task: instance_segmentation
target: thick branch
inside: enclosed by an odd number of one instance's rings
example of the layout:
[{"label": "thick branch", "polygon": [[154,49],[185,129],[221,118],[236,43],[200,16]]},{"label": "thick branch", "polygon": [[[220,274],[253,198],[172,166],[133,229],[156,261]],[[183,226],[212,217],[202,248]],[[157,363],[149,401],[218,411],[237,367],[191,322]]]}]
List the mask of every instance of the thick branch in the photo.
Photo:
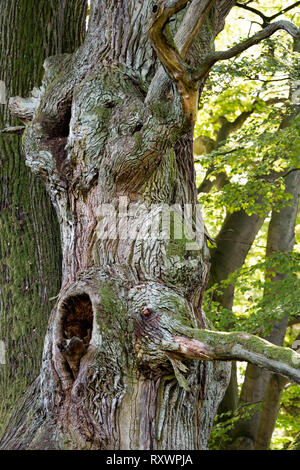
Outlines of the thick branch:
[{"label": "thick branch", "polygon": [[277,346],[259,337],[250,334],[235,332],[228,333],[205,330],[200,330],[188,329],[187,335],[181,336],[174,336],[174,340],[179,346],[179,353],[185,357],[194,359],[225,360],[233,360],[246,361],[284,376],[300,384],[300,355],[291,349]]},{"label": "thick branch", "polygon": [[163,32],[167,23],[172,16],[186,6],[188,0],[179,0],[166,3],[167,4],[161,3],[153,7],[154,14],[149,29],[149,35],[152,41],[154,49],[155,49],[162,63],[171,77],[177,82],[183,82],[186,86],[190,79],[187,65],[175,48],[167,39]]},{"label": "thick branch", "polygon": [[179,50],[182,57],[186,58],[188,52],[195,38],[203,24],[206,18],[209,11],[212,7],[215,2],[214,0],[194,0],[189,8],[189,9],[183,20],[177,33],[175,36],[175,43]]},{"label": "thick branch", "polygon": [[[188,52],[196,36],[203,24],[209,9],[214,5],[214,0],[193,0],[174,38],[175,45],[179,52],[181,57],[185,60],[188,54]],[[166,74],[163,67],[159,67],[159,68],[152,81],[149,88],[146,100],[146,102],[150,102],[164,95],[169,88],[170,82],[169,84],[170,78]]]},{"label": "thick branch", "polygon": [[35,112],[40,103],[41,95],[41,90],[37,88],[34,88],[31,93],[32,97],[24,98],[18,96],[10,98],[9,103],[9,108],[12,114],[22,120],[26,124],[32,120]]},{"label": "thick branch", "polygon": [[220,60],[226,60],[236,56],[242,52],[255,45],[262,41],[264,39],[269,37],[277,31],[280,30],[284,30],[296,38],[300,38],[300,30],[293,23],[286,21],[279,21],[269,25],[248,39],[238,44],[231,48],[226,51],[217,51],[210,54],[204,60],[199,71],[195,74],[193,78],[197,81],[206,75],[215,63]]},{"label": "thick branch", "polygon": [[177,85],[182,101],[185,114],[194,122],[196,117],[196,111],[198,102],[197,85],[192,78],[190,69],[172,43],[172,41],[168,40],[164,34],[164,30],[171,17],[186,6],[188,0],[174,0],[165,3],[161,2],[153,7],[153,17],[149,29],[149,35],[155,50],[159,58],[170,77]]}]

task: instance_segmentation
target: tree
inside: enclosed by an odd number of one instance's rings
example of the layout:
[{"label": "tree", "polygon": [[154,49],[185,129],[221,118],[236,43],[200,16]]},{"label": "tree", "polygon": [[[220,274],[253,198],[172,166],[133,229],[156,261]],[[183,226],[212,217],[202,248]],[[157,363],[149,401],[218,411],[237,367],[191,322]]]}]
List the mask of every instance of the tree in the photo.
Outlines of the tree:
[{"label": "tree", "polygon": [[[83,45],[75,52],[46,61],[43,84],[30,100],[16,97],[9,102],[12,112],[27,122],[23,143],[27,165],[43,178],[58,215],[61,230],[63,258],[62,287],[49,321],[40,375],[16,408],[1,444],[3,448],[180,449],[206,448],[212,423],[229,378],[228,360],[243,359],[300,382],[299,355],[291,349],[275,346],[256,336],[240,332],[229,333],[209,330],[201,304],[209,273],[208,235],[198,210],[192,147],[192,137],[199,97],[210,69],[217,61],[235,56],[281,28],[298,38],[299,30],[290,22],[280,21],[270,24],[259,33],[224,52],[214,51],[214,39],[224,24],[224,19],[235,1],[188,0],[113,2],[109,0],[93,0],[88,31]],[[165,207],[172,207],[170,236],[166,236]],[[156,226],[156,237],[151,231]]]},{"label": "tree", "polygon": [[[22,124],[9,113],[5,100],[1,98],[0,113],[0,153],[1,157],[0,176],[1,184],[0,207],[0,285],[0,340],[5,342],[6,354],[6,364],[0,364],[0,435],[4,428],[6,420],[16,401],[37,376],[41,365],[41,357],[48,319],[53,305],[51,298],[57,294],[61,283],[60,268],[61,260],[58,225],[54,211],[45,191],[43,183],[35,178],[26,166],[21,148]],[[82,41],[85,30],[84,11],[84,1],[62,2],[51,0],[46,3],[42,1],[5,1],[1,2],[0,25],[1,36],[0,55],[0,79],[6,88],[6,99],[17,94],[27,95],[34,86],[40,83],[43,75],[43,62],[46,57],[63,52],[71,52],[77,48]]]}]

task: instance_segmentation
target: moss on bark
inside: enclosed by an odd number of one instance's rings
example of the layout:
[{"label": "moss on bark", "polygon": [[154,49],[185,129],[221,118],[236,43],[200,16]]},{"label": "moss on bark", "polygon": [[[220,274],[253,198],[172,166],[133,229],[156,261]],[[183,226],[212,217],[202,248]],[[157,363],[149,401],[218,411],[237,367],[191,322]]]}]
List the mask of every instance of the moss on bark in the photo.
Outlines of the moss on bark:
[{"label": "moss on bark", "polygon": [[[2,135],[0,137],[0,155],[1,161],[0,178],[1,184],[0,205],[0,340],[5,341],[6,353],[6,364],[0,365],[0,436],[3,432],[8,417],[14,405],[20,396],[39,373],[45,333],[48,319],[53,303],[50,299],[58,293],[61,274],[61,261],[58,223],[52,207],[41,182],[34,177],[26,166],[22,153],[19,135]],[[57,0],[42,1],[28,0],[16,1],[2,0],[0,16],[0,80],[5,81],[7,97],[19,94],[27,97],[32,88],[40,83],[43,73],[43,62],[48,56],[62,52],[72,52],[82,41],[85,28],[85,0],[67,1],[63,5]],[[6,105],[2,104],[0,108],[0,130],[8,125],[18,125],[21,123],[10,116]]]}]

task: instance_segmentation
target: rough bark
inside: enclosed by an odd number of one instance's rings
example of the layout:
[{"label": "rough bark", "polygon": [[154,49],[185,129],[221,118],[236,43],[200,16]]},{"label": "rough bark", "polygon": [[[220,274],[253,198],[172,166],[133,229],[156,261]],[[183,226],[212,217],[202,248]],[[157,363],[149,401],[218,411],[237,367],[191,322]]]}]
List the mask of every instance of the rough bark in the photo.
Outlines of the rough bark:
[{"label": "rough bark", "polygon": [[[0,104],[0,131],[4,128],[8,128],[6,134],[0,134],[1,182],[0,209],[0,340],[5,341],[6,353],[6,364],[0,364],[0,435],[3,430],[9,413],[16,401],[38,374],[41,366],[41,356],[48,320],[53,303],[50,298],[57,294],[60,286],[61,260],[58,222],[43,185],[25,165],[25,161],[21,148],[20,138],[22,131],[12,135],[10,127],[21,122],[11,117],[5,104]],[[78,1],[11,1],[3,0],[1,4],[0,21],[0,79],[6,84],[6,98],[19,94],[26,96],[35,85],[41,83],[43,72],[42,63],[47,56],[63,52],[70,52],[79,46],[84,33],[84,1]]]},{"label": "rough bark", "polygon": [[[28,165],[44,179],[60,220],[63,254],[63,281],[57,304],[53,311],[46,339],[40,383],[42,400],[42,412],[47,414],[47,424],[56,416],[62,434],[47,431],[49,440],[60,446],[65,435],[71,436],[66,448],[173,448],[205,448],[214,414],[226,385],[226,367],[192,360],[185,379],[190,386],[190,393],[179,385],[167,353],[141,349],[139,328],[132,318],[151,308],[157,315],[164,310],[182,310],[190,326],[205,325],[199,302],[208,274],[208,255],[203,232],[199,236],[197,249],[186,260],[182,240],[152,241],[147,232],[155,213],[160,213],[164,204],[197,204],[192,149],[192,129],[186,122],[178,94],[171,101],[167,98],[145,104],[145,95],[158,63],[148,36],[148,23],[152,7],[149,2],[97,2],[93,4],[88,34],[84,45],[74,54],[46,61],[44,83],[37,97],[40,104],[24,135],[24,146]],[[107,227],[107,216],[97,211],[101,204],[108,203],[117,208],[120,196],[127,197],[141,212],[132,222],[138,231],[144,230],[144,241],[102,237]],[[72,370],[60,345],[66,337],[66,319],[70,317],[85,319],[87,310],[93,313],[87,324],[92,331],[88,352]],[[11,441],[5,441],[2,447],[45,447],[45,442],[35,438],[39,431],[39,422],[36,418],[36,434],[32,433],[30,443],[16,431]],[[34,102],[17,98],[10,103],[21,114],[23,109],[30,113]],[[207,33],[213,38],[215,33],[212,25]],[[80,340],[86,329],[76,333]],[[38,400],[35,394],[28,397],[30,401]],[[126,220],[120,229],[126,233]]]}]

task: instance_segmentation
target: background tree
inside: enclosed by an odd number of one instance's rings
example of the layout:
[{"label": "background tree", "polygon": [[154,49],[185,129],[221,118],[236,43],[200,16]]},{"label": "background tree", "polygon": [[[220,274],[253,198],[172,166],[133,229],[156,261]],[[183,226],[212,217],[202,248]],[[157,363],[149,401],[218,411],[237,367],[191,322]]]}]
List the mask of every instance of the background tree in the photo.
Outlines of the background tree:
[{"label": "background tree", "polygon": [[[10,110],[29,121],[23,139],[27,165],[43,178],[57,211],[61,229],[63,258],[62,287],[49,322],[40,377],[31,387],[16,408],[1,444],[3,448],[191,449],[206,448],[214,416],[228,381],[228,369],[224,361],[239,359],[249,361],[299,381],[299,355],[289,349],[275,346],[253,335],[237,332],[227,333],[209,330],[201,304],[208,277],[209,258],[206,240],[210,238],[197,212],[198,207],[192,148],[192,136],[199,96],[211,67],[217,62],[235,56],[282,28],[297,38],[300,32],[292,23],[281,21],[273,23],[252,37],[223,52],[214,50],[214,40],[234,2],[221,0],[215,2],[194,0],[188,4],[185,0],[126,2],[95,0],[92,4],[88,33],[82,46],[74,53],[46,61],[43,85],[31,99],[13,98]],[[178,238],[174,229],[169,239],[162,237],[152,238],[150,229],[157,214],[161,215],[165,204],[174,206],[173,221],[179,221],[176,228],[192,228],[197,221],[200,226],[195,239],[185,230],[184,238]],[[123,213],[116,238],[107,211],[107,203],[111,212],[117,209]],[[182,227],[181,210],[188,204],[194,209]],[[125,218],[130,216],[130,233]],[[186,249],[192,241],[194,250]],[[168,25],[175,15],[175,24]],[[139,236],[131,237],[134,229]],[[128,201],[135,204],[127,208]]]},{"label": "background tree", "polygon": [[[212,194],[200,196],[204,204],[207,223],[217,235],[216,246],[212,251],[211,283],[220,282],[243,265],[257,233],[268,213],[273,209],[268,238],[267,255],[278,250],[282,252],[281,260],[285,256],[285,265],[290,274],[286,280],[281,267],[281,274],[272,279],[277,286],[264,295],[265,315],[256,307],[249,289],[249,278],[242,278],[244,296],[235,299],[235,311],[247,308],[256,314],[257,324],[248,325],[250,331],[267,329],[263,335],[273,342],[283,342],[287,325],[297,323],[290,315],[297,311],[297,290],[290,296],[288,291],[295,282],[293,271],[295,267],[288,253],[293,250],[295,224],[298,205],[299,181],[299,158],[297,106],[289,104],[292,95],[296,96],[295,82],[297,78],[297,54],[292,55],[293,45],[280,36],[280,42],[276,39],[268,40],[262,56],[258,46],[254,56],[250,53],[217,68],[202,100],[211,100],[211,105],[206,102],[201,113],[194,143],[196,153],[215,150],[203,160],[208,170],[198,190],[201,194],[216,188]],[[236,370],[233,369],[231,384],[228,388],[219,411],[226,412],[237,413],[239,408],[244,414],[245,402],[250,404],[262,402],[264,394],[262,390],[262,376],[266,376],[265,383],[266,387],[269,375],[249,364],[239,404]],[[237,317],[232,312],[234,297],[234,282],[226,282],[222,288],[215,290],[212,299],[218,307],[216,313],[219,319],[213,318],[221,328],[235,328]],[[278,410],[277,404],[282,388],[275,385],[279,379],[274,377],[275,383],[263,405],[264,426],[260,425],[260,433],[264,440],[264,448],[268,448]],[[240,437],[237,442],[240,448],[255,446],[255,436],[262,415],[256,412],[251,422],[249,416],[238,426],[245,437],[243,445]],[[249,254],[254,278],[261,274],[260,268],[254,270],[253,255]],[[287,8],[294,20],[297,3]],[[282,8],[278,1],[276,16],[282,15]],[[228,214],[222,224],[225,200]],[[268,325],[273,318],[275,322],[273,333]],[[266,4],[264,19],[272,9]],[[260,3],[258,7],[252,2],[251,11],[264,6]],[[209,149],[203,148],[202,142],[209,142]],[[244,298],[245,293],[252,301],[247,303]],[[264,244],[264,236],[255,243]],[[269,224],[268,220],[264,225],[264,233]],[[229,34],[231,40],[234,33],[232,29]],[[236,264],[230,262],[232,254]],[[207,312],[211,310],[211,302],[207,307]],[[270,417],[266,421],[266,409]],[[232,416],[226,425],[233,422]],[[280,282],[285,288],[279,288]],[[252,371],[256,371],[256,380]],[[230,24],[235,24],[232,17]],[[281,192],[286,186],[286,193]]]},{"label": "background tree", "polygon": [[[0,151],[1,159],[0,176],[1,182],[0,211],[0,339],[5,342],[6,352],[6,364],[0,365],[0,435],[5,426],[6,419],[16,401],[37,376],[40,368],[44,337],[50,312],[53,305],[52,297],[57,295],[61,279],[59,229],[55,215],[42,183],[36,179],[25,165],[24,157],[20,148],[21,122],[10,115],[6,104],[0,104]],[[85,30],[84,12],[85,8],[85,1],[5,1],[1,2],[0,23],[1,38],[0,53],[0,79],[6,84],[6,98],[19,94],[26,96],[34,86],[40,83],[43,75],[43,62],[46,57],[63,52],[71,52],[79,46],[83,38]]]}]

